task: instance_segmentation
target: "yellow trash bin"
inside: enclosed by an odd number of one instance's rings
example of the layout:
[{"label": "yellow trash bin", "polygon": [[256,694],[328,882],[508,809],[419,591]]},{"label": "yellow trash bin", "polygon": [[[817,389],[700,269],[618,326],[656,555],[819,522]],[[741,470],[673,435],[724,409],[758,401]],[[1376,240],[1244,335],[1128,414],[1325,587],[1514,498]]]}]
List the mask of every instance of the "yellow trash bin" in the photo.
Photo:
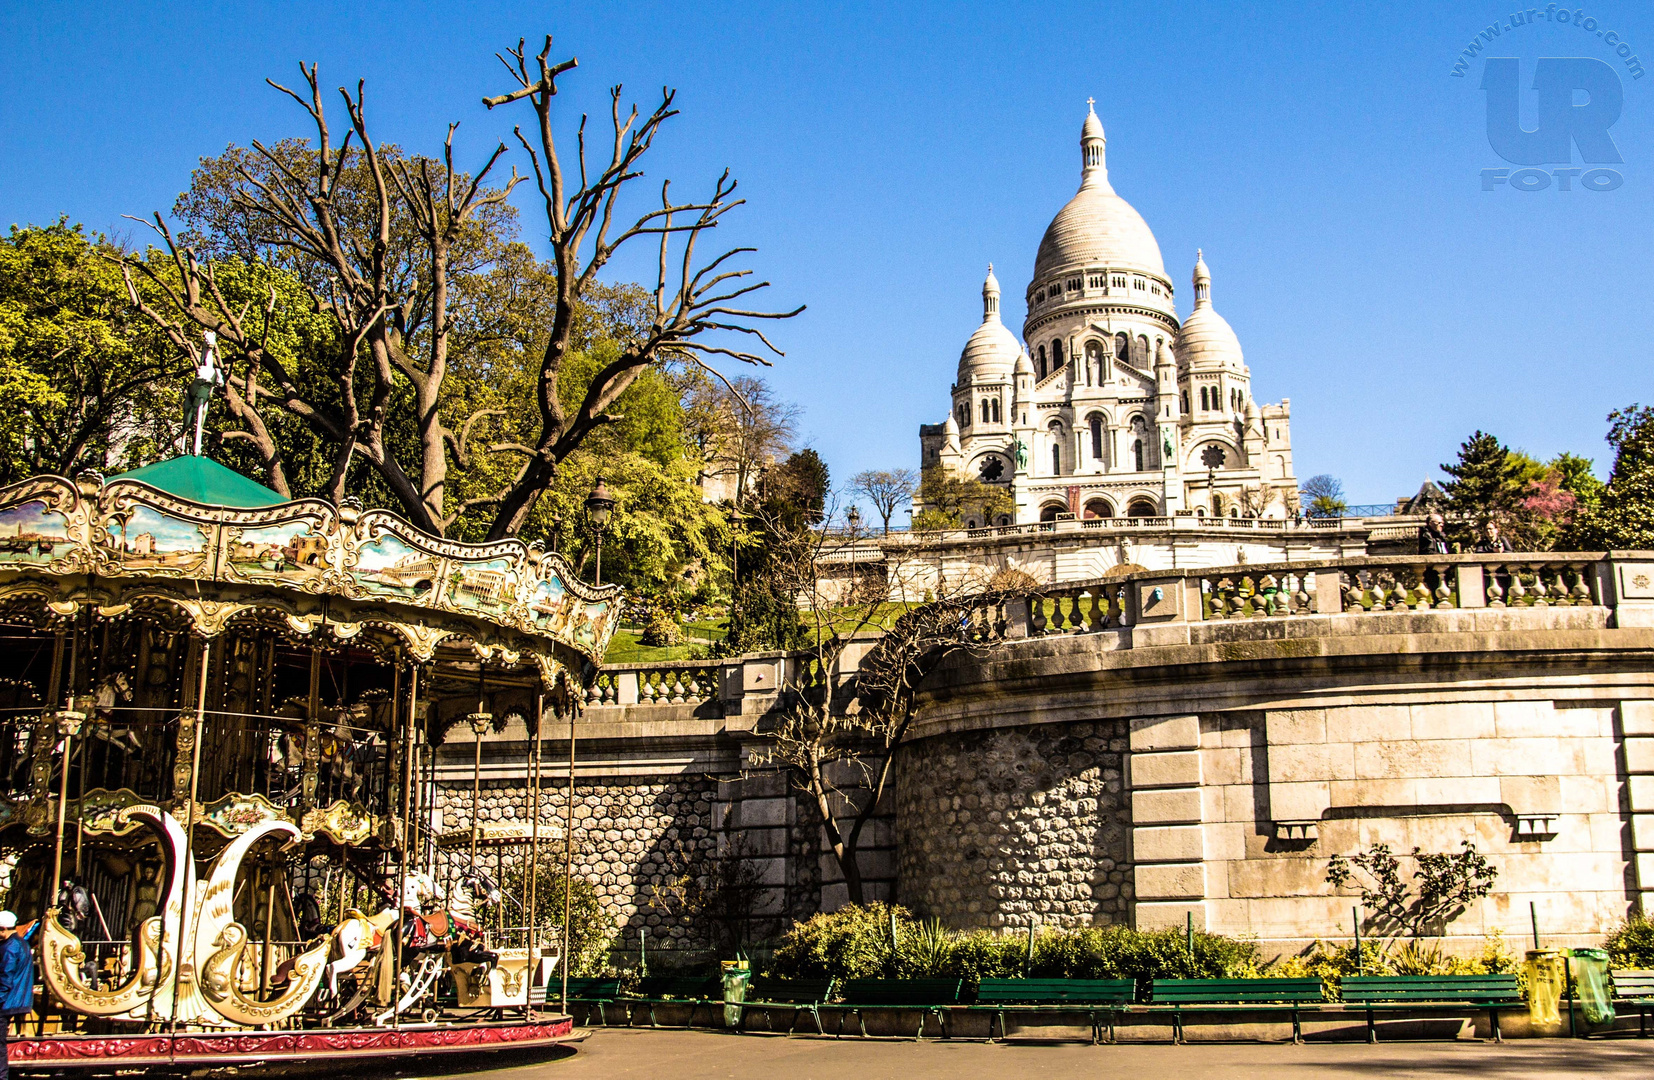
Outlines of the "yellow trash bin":
[{"label": "yellow trash bin", "polygon": [[1526,952],[1526,971],[1528,982],[1527,996],[1530,1019],[1534,1025],[1557,1025],[1561,1024],[1560,1003],[1565,991],[1567,979],[1567,960],[1563,950],[1539,949]]}]

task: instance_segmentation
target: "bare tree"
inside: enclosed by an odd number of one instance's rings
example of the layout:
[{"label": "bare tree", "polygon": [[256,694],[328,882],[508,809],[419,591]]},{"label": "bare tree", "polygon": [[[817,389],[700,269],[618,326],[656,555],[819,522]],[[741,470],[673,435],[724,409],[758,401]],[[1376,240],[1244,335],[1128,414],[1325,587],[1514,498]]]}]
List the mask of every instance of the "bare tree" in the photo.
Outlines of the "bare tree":
[{"label": "bare tree", "polygon": [[[477,408],[462,418],[445,415],[455,396],[443,394],[453,330],[452,263],[480,216],[503,204],[521,178],[515,173],[496,188],[484,185],[506,148],[499,144],[474,175],[454,169],[451,125],[441,161],[403,158],[376,145],[368,134],[363,85],[341,93],[351,125],[341,141],[333,143],[315,66],[303,68],[308,94],[270,84],[301,104],[314,124],[316,143],[253,144],[256,164],[235,163],[238,185],[230,201],[256,243],[297,257],[311,304],[337,323],[337,356],[324,393],[272,355],[267,342],[278,296],[272,287],[263,303],[236,302],[222,286],[220,267],[173,234],[158,213],[152,222],[172,258],[169,272],[147,260],[126,259],[126,273],[148,276],[168,298],[143,310],[182,347],[192,345],[196,329],[214,330],[230,363],[228,410],[239,426],[226,436],[252,444],[274,489],[290,495],[289,480],[266,411],[280,408],[315,430],[334,455],[324,496],[339,500],[354,460],[368,461],[415,525],[440,535],[466,510],[490,513],[488,540],[515,534],[552,482],[558,466],[598,427],[615,421],[615,402],[651,364],[688,363],[717,376],[711,357],[767,365],[769,360],[742,342],[781,356],[755,323],[798,314],[749,309],[744,298],[768,286],[731,262],[752,248],[731,248],[709,259],[697,259],[697,241],[741,201],[726,170],[703,201],[673,202],[669,184],[661,185],[659,206],[626,220],[616,206],[665,121],[677,114],[671,89],[641,123],[636,108],[622,116],[620,86],[611,89],[612,136],[606,162],[588,162],[585,118],[581,119],[571,178],[552,135],[556,79],[577,62],[548,63],[550,36],[538,56],[528,57],[521,41],[501,59],[519,86],[485,102],[490,108],[527,100],[535,112],[534,136],[513,129],[530,159],[546,215],[555,278],[547,336],[536,366],[531,422],[514,435],[487,435],[500,407]],[[572,412],[565,410],[559,387],[595,277],[622,246],[640,236],[657,241],[657,272],[648,324],[622,340],[621,352],[586,384]],[[449,505],[448,471],[496,455],[519,462],[500,486]],[[393,414],[408,393],[417,443],[409,453],[395,443]]]},{"label": "bare tree", "polygon": [[685,395],[690,437],[704,460],[703,475],[728,477],[731,502],[741,507],[761,469],[789,453],[795,437],[800,411],[796,405],[778,400],[764,380],[749,376],[737,377],[726,382],[702,375],[689,386]]},{"label": "bare tree", "polygon": [[[916,694],[923,680],[941,663],[961,652],[978,648],[997,636],[1001,628],[984,614],[997,610],[1010,595],[1002,592],[968,593],[964,588],[940,600],[920,604],[904,600],[905,591],[889,587],[904,578],[902,567],[885,565],[885,588],[871,588],[852,577],[848,586],[832,580],[836,553],[854,548],[857,537],[816,530],[777,560],[786,564],[814,639],[783,691],[781,709],[758,731],[770,744],[754,760],[784,766],[821,817],[830,848],[841,869],[851,902],[866,901],[857,850],[864,830],[890,792],[897,752],[906,740],[917,708]],[[839,670],[846,649],[870,632],[882,634],[849,677]],[[887,559],[925,560],[927,553],[916,546],[887,554]]]},{"label": "bare tree", "polygon": [[[332,471],[322,494],[340,501],[352,463],[358,455],[373,467],[416,525],[440,535],[454,519],[444,500],[450,452],[463,463],[467,438],[480,415],[469,416],[457,432],[445,423],[439,406],[453,324],[448,299],[450,260],[471,222],[488,207],[502,205],[521,178],[514,173],[501,187],[487,188],[484,181],[506,149],[501,142],[474,176],[455,171],[450,125],[441,163],[384,153],[368,134],[364,83],[353,94],[340,87],[350,127],[335,145],[315,64],[300,68],[308,88],[304,94],[266,80],[305,109],[316,132],[313,146],[252,143],[255,159],[236,164],[240,184],[229,198],[235,211],[254,224],[266,243],[293,255],[318,273],[307,281],[312,305],[335,321],[339,348],[324,394],[276,358],[266,346],[278,297],[272,285],[261,311],[229,298],[217,267],[175,236],[159,212],[150,223],[170,253],[173,275],[148,260],[129,258],[122,263],[128,278],[141,273],[167,297],[163,305],[135,302],[183,348],[198,328],[211,331],[246,364],[225,381],[229,412],[241,427],[225,436],[250,442],[264,465],[269,484],[283,494],[291,494],[280,450],[265,413],[268,406],[286,410],[314,428],[333,449]],[[393,399],[404,385],[412,388],[417,448],[411,462],[398,453],[388,430]],[[395,230],[409,216],[420,241],[418,269],[398,266],[397,254],[409,251]]]},{"label": "bare tree", "polygon": [[871,470],[858,473],[852,478],[851,491],[865,497],[879,514],[882,520],[884,534],[890,533],[890,517],[900,505],[911,502],[918,480],[918,474],[910,469]]},{"label": "bare tree", "polygon": [[[664,361],[687,361],[716,374],[707,359],[718,356],[767,367],[769,359],[741,345],[742,334],[773,355],[782,355],[754,322],[790,317],[802,311],[774,312],[746,307],[746,299],[769,283],[744,281],[752,271],[730,268],[732,259],[755,249],[738,247],[697,262],[697,242],[743,200],[732,198],[737,186],[726,169],[704,201],[672,202],[669,180],[660,186],[660,205],[621,225],[616,218],[617,200],[627,184],[643,175],[639,165],[665,121],[676,115],[674,90],[665,89],[656,108],[640,122],[636,107],[622,115],[620,85],[610,89],[612,137],[607,162],[594,172],[588,164],[585,117],[580,124],[574,161],[578,177],[569,177],[553,134],[552,103],[558,77],[577,66],[577,59],[548,63],[553,41],[548,34],[539,53],[530,59],[522,41],[500,59],[519,86],[507,93],[483,99],[490,109],[520,101],[529,101],[535,117],[534,139],[514,129],[530,159],[543,204],[557,277],[555,312],[541,361],[538,388],[539,432],[531,443],[499,444],[493,450],[521,454],[524,461],[509,484],[491,499],[498,509],[488,539],[510,535],[519,527],[554,476],[557,467],[596,426],[613,421],[612,405],[646,367]],[[566,413],[557,391],[579,300],[597,274],[623,245],[640,236],[654,236],[658,243],[653,322],[646,335],[625,343],[622,353],[594,376],[573,415]]]}]

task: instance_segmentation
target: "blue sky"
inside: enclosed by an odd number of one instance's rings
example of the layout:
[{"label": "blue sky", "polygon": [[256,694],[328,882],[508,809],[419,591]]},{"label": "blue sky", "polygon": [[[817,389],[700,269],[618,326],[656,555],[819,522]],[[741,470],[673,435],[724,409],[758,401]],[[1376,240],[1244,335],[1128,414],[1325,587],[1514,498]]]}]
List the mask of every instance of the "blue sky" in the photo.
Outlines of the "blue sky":
[{"label": "blue sky", "polygon": [[[775,335],[787,356],[768,374],[780,393],[804,405],[803,433],[842,481],[859,469],[917,464],[917,424],[943,419],[959,350],[980,319],[979,286],[990,260],[1005,288],[1005,321],[1016,328],[1038,238],[1078,183],[1078,130],[1090,96],[1106,126],[1111,180],[1155,230],[1186,314],[1195,248],[1205,248],[1216,306],[1240,334],[1259,401],[1291,397],[1297,473],[1340,476],[1353,502],[1381,501],[1415,489],[1477,427],[1541,457],[1567,449],[1593,456],[1606,476],[1605,413],[1630,402],[1654,403],[1649,264],[1652,76],[1624,79],[1624,114],[1610,131],[1624,159],[1617,191],[1481,189],[1481,169],[1510,168],[1488,145],[1480,57],[1460,79],[1449,74],[1465,43],[1490,23],[1504,28],[1486,55],[1521,57],[1525,85],[1537,57],[1616,57],[1595,32],[1542,19],[1511,29],[1509,4],[1274,6],[1179,4],[900,5],[386,4],[133,5],[10,3],[0,15],[9,61],[0,75],[0,216],[8,223],[72,218],[98,230],[133,231],[121,216],[169,208],[198,158],[237,142],[303,134],[302,115],[261,80],[296,81],[298,59],[319,61],[326,86],[367,79],[371,122],[382,140],[429,152],[455,119],[462,161],[479,161],[515,116],[486,113],[478,99],[509,87],[492,53],[523,36],[557,35],[556,55],[580,57],[558,99],[568,130],[581,109],[604,113],[610,83],[646,104],[671,84],[683,111],[658,142],[649,174],[694,191],[729,166],[748,200],[728,238],[760,247],[753,265],[775,285],[774,304],[810,306]],[[1584,12],[1654,66],[1654,10],[1625,2]],[[649,274],[645,261],[619,261],[616,276]],[[536,235],[528,188],[521,189],[526,233]]]}]

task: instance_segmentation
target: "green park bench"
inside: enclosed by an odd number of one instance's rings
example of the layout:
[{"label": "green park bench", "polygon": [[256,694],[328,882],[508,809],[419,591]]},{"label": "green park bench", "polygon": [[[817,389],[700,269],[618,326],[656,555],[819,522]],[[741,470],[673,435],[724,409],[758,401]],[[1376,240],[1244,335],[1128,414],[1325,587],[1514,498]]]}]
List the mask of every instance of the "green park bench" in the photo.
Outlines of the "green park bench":
[{"label": "green park bench", "polygon": [[1324,1004],[1323,983],[1318,977],[1302,978],[1214,979],[1153,979],[1150,989],[1150,1010],[1172,1012],[1175,1042],[1184,1042],[1184,1013],[1189,1012],[1267,1011],[1290,1012],[1295,1043],[1302,1040],[1301,1015],[1304,1010],[1316,1011]]},{"label": "green park bench", "polygon": [[660,975],[643,977],[639,980],[636,990],[620,995],[615,1002],[629,1007],[647,1005],[651,1028],[656,1026],[656,1008],[660,1005],[688,1005],[690,1009],[689,1023],[692,1024],[696,1008],[716,1002],[722,1004],[722,989],[720,977],[714,976]]},{"label": "green park bench", "polygon": [[1518,991],[1517,977],[1513,974],[1483,975],[1381,976],[1347,976],[1342,979],[1342,998],[1348,1008],[1366,1009],[1369,1042],[1377,1042],[1376,1011],[1409,1012],[1450,1012],[1487,1008],[1494,1041],[1502,1041],[1498,1017],[1498,1009],[1525,1007],[1525,1001]]},{"label": "green park bench", "polygon": [[[856,979],[845,982],[841,989],[841,1004],[845,1010],[856,1013],[862,1036],[867,1035],[863,1009],[872,1008],[919,1012],[919,1020],[915,1038],[922,1038],[925,1016],[935,1014],[941,1026],[943,1037],[947,1036],[946,1011],[958,1004],[962,988],[962,979]],[[841,1015],[838,1035],[842,1035],[843,1019]]]},{"label": "green park bench", "polygon": [[1105,1016],[1110,1042],[1114,1037],[1115,1017],[1133,1002],[1135,991],[1135,979],[1086,980],[1082,979],[985,978],[980,981],[974,1008],[992,1012],[988,1036],[992,1040],[993,1020],[997,1018],[1001,1039],[1006,1038],[1005,1013],[1086,1013],[1090,1020],[1093,1043],[1100,1042],[1102,1026],[1099,1022],[1099,1015]]},{"label": "green park bench", "polygon": [[766,1029],[772,1030],[771,1013],[776,1009],[791,1009],[793,1014],[788,1030],[790,1035],[796,1026],[799,1014],[806,1012],[811,1015],[820,1034],[824,1034],[819,1012],[820,1007],[828,1001],[833,985],[833,979],[785,979],[757,978],[748,986],[747,998],[742,1011],[742,1024],[745,1024],[746,1010],[756,1010],[765,1012]]},{"label": "green park bench", "polygon": [[[589,1022],[590,1008],[596,1007],[601,1025],[607,1026],[606,1007],[616,1002],[620,996],[620,979],[611,977],[569,977],[567,989],[568,1006],[582,1005],[587,1007]],[[560,980],[547,986],[547,1003],[561,1000],[563,989]]]},{"label": "green park bench", "polygon": [[1636,1010],[1639,1017],[1639,1037],[1647,1037],[1647,1017],[1649,1008],[1654,1005],[1654,971],[1644,970],[1628,970],[1612,972],[1613,998],[1616,1012],[1624,1011],[1628,1007]]}]

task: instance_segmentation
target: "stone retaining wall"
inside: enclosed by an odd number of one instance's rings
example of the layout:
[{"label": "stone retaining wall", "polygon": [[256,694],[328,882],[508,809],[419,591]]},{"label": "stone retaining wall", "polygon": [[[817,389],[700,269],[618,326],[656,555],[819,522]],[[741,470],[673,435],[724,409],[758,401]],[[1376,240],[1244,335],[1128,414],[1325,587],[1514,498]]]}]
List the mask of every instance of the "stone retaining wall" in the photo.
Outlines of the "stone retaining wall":
[{"label": "stone retaining wall", "polygon": [[951,927],[1025,927],[1029,925],[1095,925],[1128,921],[1134,890],[1129,850],[1130,814],[1123,767],[1128,742],[1124,725],[1104,721],[942,736],[905,749],[899,764],[896,810],[901,829],[898,841],[898,900],[922,916],[938,918]]}]

